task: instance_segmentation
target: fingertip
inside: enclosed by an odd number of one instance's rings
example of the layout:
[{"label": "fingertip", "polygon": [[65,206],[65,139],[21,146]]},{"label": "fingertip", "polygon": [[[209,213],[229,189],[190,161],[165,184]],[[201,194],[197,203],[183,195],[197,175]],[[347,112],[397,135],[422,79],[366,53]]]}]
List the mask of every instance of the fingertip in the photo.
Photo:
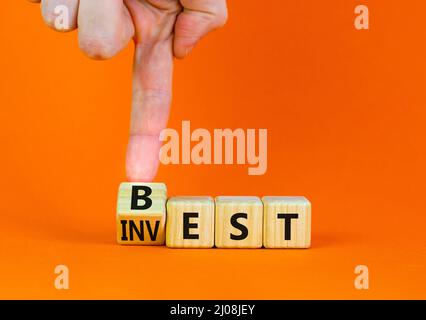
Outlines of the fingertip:
[{"label": "fingertip", "polygon": [[79,36],[79,46],[81,51],[88,57],[94,60],[106,60],[110,59],[115,56],[119,52],[121,48],[112,40],[108,39],[96,38],[92,38],[85,36]]},{"label": "fingertip", "polygon": [[182,46],[176,45],[174,49],[174,56],[178,59],[185,59],[186,57],[190,55],[194,48],[194,46]]},{"label": "fingertip", "polygon": [[154,178],[153,176],[147,176],[143,174],[139,174],[134,172],[127,172],[127,181],[130,182],[151,182],[155,179]]},{"label": "fingertip", "polygon": [[112,58],[126,48],[134,33],[134,27],[131,18],[126,9],[122,0],[88,0],[84,1],[80,1],[78,11],[79,13],[77,22],[79,30],[79,46],[82,52],[88,57],[95,60],[106,60]]},{"label": "fingertip", "polygon": [[159,160],[160,142],[158,136],[136,135],[132,135],[129,140],[126,159],[126,172],[128,181],[133,182],[149,182],[153,181],[157,173],[159,164]]},{"label": "fingertip", "polygon": [[185,59],[187,55],[182,53],[183,52],[177,51],[175,49],[174,53],[174,57],[177,59],[181,60]]}]

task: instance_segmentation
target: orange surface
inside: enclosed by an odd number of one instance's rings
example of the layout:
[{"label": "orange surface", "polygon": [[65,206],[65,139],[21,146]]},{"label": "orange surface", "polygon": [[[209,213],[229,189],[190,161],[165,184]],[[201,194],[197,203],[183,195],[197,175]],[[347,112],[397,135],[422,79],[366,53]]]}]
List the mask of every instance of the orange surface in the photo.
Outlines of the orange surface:
[{"label": "orange surface", "polygon": [[[259,177],[247,176],[247,169],[239,166],[161,166],[157,180],[167,182],[170,195],[306,195],[313,203],[313,247],[308,250],[179,250],[145,247],[122,247],[115,244],[115,208],[118,184],[125,179],[125,154],[130,111],[132,46],[109,62],[93,62],[79,53],[76,33],[58,34],[43,25],[37,6],[21,1],[3,1],[0,16],[1,121],[0,194],[0,298],[132,298],[155,299],[238,298],[242,299],[327,298],[426,298],[425,183],[426,117],[426,2],[422,0],[355,1],[351,0],[292,1],[272,0],[265,6],[254,0],[229,0],[230,20],[226,27],[202,42],[188,59],[176,63],[173,106],[169,127],[179,129],[182,120],[191,120],[192,127],[217,128],[267,128],[269,132],[269,158],[267,174]],[[371,13],[371,31],[356,31],[353,26],[355,4],[368,3]],[[54,266],[65,263],[70,269],[70,291],[59,291],[54,288]],[[370,290],[358,291],[353,287],[354,269],[359,263],[370,267]]]}]

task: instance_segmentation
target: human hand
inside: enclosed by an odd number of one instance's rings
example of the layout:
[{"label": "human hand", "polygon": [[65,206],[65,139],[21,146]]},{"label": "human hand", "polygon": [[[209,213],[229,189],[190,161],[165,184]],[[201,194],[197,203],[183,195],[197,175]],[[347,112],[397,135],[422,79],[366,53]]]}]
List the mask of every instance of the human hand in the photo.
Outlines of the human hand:
[{"label": "human hand", "polygon": [[135,56],[134,60],[132,106],[129,143],[127,148],[126,165],[127,177],[129,181],[153,181],[158,169],[161,144],[159,137],[160,131],[166,127],[170,109],[173,66],[173,57],[180,58],[186,57],[201,38],[211,31],[223,25],[227,18],[227,9],[226,0],[27,0],[33,2],[41,3],[42,15],[46,23],[54,29],[57,16],[54,9],[64,4],[69,10],[69,28],[67,32],[78,28],[80,48],[88,57],[99,60],[108,59],[114,56],[127,46],[128,42],[133,38],[135,45]]}]

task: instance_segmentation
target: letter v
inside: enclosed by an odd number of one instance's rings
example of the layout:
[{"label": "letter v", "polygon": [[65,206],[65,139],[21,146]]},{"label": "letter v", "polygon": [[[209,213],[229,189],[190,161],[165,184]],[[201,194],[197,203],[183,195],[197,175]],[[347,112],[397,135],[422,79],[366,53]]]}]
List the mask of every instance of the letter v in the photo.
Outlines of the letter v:
[{"label": "letter v", "polygon": [[154,241],[156,240],[159,228],[160,221],[156,221],[155,224],[154,234],[152,231],[152,230],[151,226],[150,221],[146,221],[146,225],[148,230],[148,232],[152,241]]}]

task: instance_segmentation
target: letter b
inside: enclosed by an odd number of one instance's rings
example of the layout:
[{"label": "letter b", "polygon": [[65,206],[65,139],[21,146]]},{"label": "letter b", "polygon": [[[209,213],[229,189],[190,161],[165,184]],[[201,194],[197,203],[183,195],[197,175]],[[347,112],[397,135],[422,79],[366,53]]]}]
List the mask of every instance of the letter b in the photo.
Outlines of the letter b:
[{"label": "letter b", "polygon": [[[145,210],[149,209],[152,205],[152,201],[149,197],[152,193],[152,189],[147,186],[143,186],[135,185],[133,186],[132,186],[131,207],[132,210]],[[139,204],[139,200],[143,200],[145,204],[141,205]],[[142,190],[144,192],[142,195],[138,192]]]}]

